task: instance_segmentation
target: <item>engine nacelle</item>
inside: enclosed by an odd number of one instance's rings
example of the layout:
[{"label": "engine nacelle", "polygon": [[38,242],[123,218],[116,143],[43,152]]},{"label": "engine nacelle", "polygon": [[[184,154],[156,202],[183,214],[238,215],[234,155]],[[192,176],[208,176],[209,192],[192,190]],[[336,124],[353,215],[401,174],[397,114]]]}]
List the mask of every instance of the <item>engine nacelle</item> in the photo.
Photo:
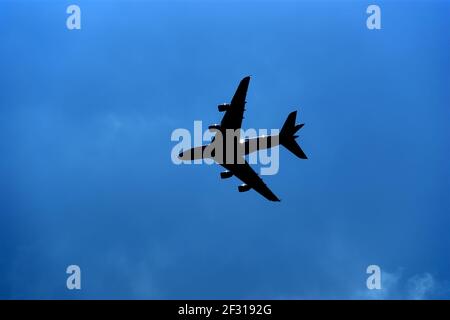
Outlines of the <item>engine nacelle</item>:
[{"label": "engine nacelle", "polygon": [[238,191],[241,192],[246,192],[250,190],[252,188],[246,184],[241,184],[243,185],[238,186]]},{"label": "engine nacelle", "polygon": [[228,110],[230,106],[231,105],[227,103],[223,103],[223,104],[218,105],[218,111],[220,112],[224,112]]},{"label": "engine nacelle", "polygon": [[234,174],[230,171],[223,171],[225,172],[221,172],[220,175],[222,179],[226,179],[232,177],[233,175]]},{"label": "engine nacelle", "polygon": [[215,124],[208,126],[208,130],[211,131],[220,131],[221,129],[221,128],[220,124]]}]

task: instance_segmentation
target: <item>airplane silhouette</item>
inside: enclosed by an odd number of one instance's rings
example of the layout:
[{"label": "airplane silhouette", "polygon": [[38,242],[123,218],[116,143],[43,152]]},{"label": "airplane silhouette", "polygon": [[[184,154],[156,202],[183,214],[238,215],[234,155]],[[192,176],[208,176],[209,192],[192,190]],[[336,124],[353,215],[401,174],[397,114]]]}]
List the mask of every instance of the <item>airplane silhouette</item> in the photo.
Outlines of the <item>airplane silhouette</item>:
[{"label": "airplane silhouette", "polygon": [[238,192],[245,192],[253,189],[270,201],[280,201],[278,197],[272,192],[254,170],[250,166],[244,157],[250,153],[260,150],[271,148],[279,144],[283,146],[299,158],[304,159],[308,158],[295,140],[298,136],[294,134],[305,124],[295,124],[297,111],[291,112],[288,116],[279,134],[279,135],[258,136],[254,138],[240,139],[240,133],[246,101],[245,100],[250,80],[249,76],[242,79],[230,103],[222,104],[218,106],[219,112],[225,112],[220,124],[211,125],[207,129],[217,132],[210,144],[192,148],[182,152],[178,156],[180,160],[190,160],[210,158],[222,166],[227,170],[220,173],[222,179],[230,178],[234,175],[244,183],[238,187]]}]

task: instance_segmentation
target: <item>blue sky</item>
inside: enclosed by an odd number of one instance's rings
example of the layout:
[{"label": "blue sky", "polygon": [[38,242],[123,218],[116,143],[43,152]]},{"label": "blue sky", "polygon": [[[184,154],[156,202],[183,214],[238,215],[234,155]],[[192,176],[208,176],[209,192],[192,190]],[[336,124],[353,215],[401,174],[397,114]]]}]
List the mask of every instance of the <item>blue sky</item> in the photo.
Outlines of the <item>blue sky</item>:
[{"label": "blue sky", "polygon": [[[382,30],[370,31],[366,27],[368,1],[51,1],[0,1],[0,298],[270,298],[281,299],[450,298],[450,169],[449,82],[450,78],[449,1],[376,1],[382,12]],[[174,166],[170,160],[172,130],[193,127],[193,120],[203,120],[205,125],[221,121],[216,105],[230,99],[241,77],[252,74],[244,127],[279,128],[290,111],[299,109],[299,121],[306,123],[298,140],[310,159],[303,162],[281,148],[279,174],[263,178],[282,201],[272,204],[254,192],[237,193],[237,179],[220,180],[218,166]],[[77,263],[82,269],[82,291],[66,290],[66,266]],[[382,291],[366,290],[366,267],[372,264],[382,267]],[[66,7],[76,2],[82,11],[82,30],[69,31],[66,27]]]}]

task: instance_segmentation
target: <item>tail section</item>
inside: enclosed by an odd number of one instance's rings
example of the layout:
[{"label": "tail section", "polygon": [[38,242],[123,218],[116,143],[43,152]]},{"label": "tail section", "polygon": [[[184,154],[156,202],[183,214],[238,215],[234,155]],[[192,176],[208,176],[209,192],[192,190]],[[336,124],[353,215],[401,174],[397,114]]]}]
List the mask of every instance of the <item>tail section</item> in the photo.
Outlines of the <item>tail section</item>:
[{"label": "tail section", "polygon": [[288,116],[280,132],[280,144],[282,145],[291,152],[298,157],[302,159],[307,159],[306,155],[297,143],[295,138],[299,137],[295,133],[302,128],[305,124],[295,124],[296,119],[297,111],[292,111]]}]

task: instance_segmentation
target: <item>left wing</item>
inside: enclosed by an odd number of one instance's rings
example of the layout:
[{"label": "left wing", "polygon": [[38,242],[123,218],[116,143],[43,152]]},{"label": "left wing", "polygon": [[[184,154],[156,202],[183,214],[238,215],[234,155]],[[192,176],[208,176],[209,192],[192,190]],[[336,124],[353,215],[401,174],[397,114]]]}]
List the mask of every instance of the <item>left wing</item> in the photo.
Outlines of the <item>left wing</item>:
[{"label": "left wing", "polygon": [[226,163],[220,164],[228,170],[232,172],[235,176],[241,180],[250,187],[259,193],[267,199],[271,201],[281,201],[277,197],[267,186],[254,170],[250,166],[246,160],[244,164],[228,164]]},{"label": "left wing", "polygon": [[245,110],[246,96],[250,80],[250,76],[246,76],[248,77],[243,78],[240,83],[233,97],[229,109],[225,113],[223,118],[221,122],[221,128],[226,129],[231,129],[235,130],[240,129],[242,124],[243,116]]}]

